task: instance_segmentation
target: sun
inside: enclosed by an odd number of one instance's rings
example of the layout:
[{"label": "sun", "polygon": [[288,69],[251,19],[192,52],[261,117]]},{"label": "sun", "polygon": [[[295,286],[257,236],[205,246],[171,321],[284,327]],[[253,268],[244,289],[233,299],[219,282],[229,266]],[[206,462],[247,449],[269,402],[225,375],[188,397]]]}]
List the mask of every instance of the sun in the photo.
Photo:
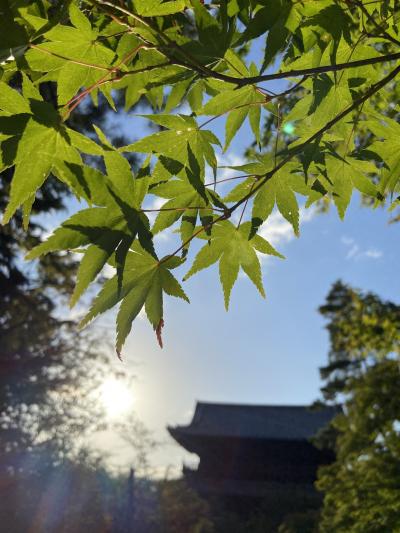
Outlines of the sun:
[{"label": "sun", "polygon": [[132,393],[132,390],[123,380],[114,378],[107,378],[102,384],[99,389],[99,399],[105,410],[108,417],[111,418],[119,418],[126,414],[132,409],[134,402],[134,397]]}]

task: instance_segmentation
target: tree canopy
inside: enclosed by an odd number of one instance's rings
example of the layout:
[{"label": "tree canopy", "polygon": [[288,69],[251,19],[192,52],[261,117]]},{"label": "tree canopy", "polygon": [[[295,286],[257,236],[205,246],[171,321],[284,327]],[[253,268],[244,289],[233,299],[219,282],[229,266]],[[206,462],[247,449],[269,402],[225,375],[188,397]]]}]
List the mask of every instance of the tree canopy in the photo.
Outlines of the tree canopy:
[{"label": "tree canopy", "polygon": [[[328,365],[322,369],[322,376],[327,382],[322,391],[326,400],[345,400],[342,411],[333,421],[330,435],[337,457],[331,465],[320,467],[317,485],[318,489],[324,492],[324,502],[318,531],[327,532],[396,531],[400,528],[399,483],[400,464],[399,413],[400,405],[398,391],[400,383],[400,377],[398,360],[400,331],[400,306],[390,301],[384,301],[372,293],[364,293],[338,282],[332,288],[325,303],[320,310],[329,320],[328,326],[331,342]],[[327,442],[327,434],[321,438],[321,443]]]},{"label": "tree canopy", "polygon": [[[107,264],[115,269],[115,276],[105,282],[81,325],[118,304],[116,349],[119,353],[136,317],[143,307],[161,345],[164,321],[163,294],[189,300],[172,271],[190,261],[184,279],[217,262],[226,306],[241,268],[264,297],[259,254],[280,255],[260,234],[260,228],[276,207],[298,235],[300,196],[308,207],[324,199],[332,201],[343,218],[354,190],[361,192],[373,207],[388,202],[393,211],[399,204],[399,134],[396,78],[400,71],[400,37],[397,26],[398,12],[395,1],[365,2],[361,0],[218,0],[212,3],[200,0],[66,0],[62,2],[16,0],[12,3],[1,0],[0,45],[0,170],[13,168],[10,196],[2,217],[5,225],[21,209],[27,226],[32,204],[49,176],[57,177],[85,206],[69,218],[46,240],[28,252],[29,260],[54,251],[75,250],[82,254],[71,305],[75,304]],[[91,98],[95,106],[101,94],[113,109],[116,94],[124,94],[126,111],[144,98],[155,112],[143,115],[160,130],[121,147],[115,147],[96,124],[85,136],[73,127],[72,116]],[[235,135],[247,119],[257,147],[248,163],[232,167],[232,176],[222,180],[217,156],[227,150]],[[155,235],[175,226],[181,242],[166,256],[158,257]],[[225,120],[225,139],[218,138],[209,127],[217,119]],[[42,93],[45,81],[56,87],[56,105]],[[126,157],[131,154],[142,158],[142,167],[134,174]],[[270,87],[275,80],[286,80],[286,89],[277,95]],[[195,238],[204,243],[193,259],[190,248]],[[254,48],[264,51],[259,65],[251,59]],[[161,207],[154,208],[153,197],[167,200]],[[264,123],[270,126],[265,145]],[[219,188],[228,180],[231,190]],[[154,223],[149,215],[158,212]]]},{"label": "tree canopy", "polygon": [[371,292],[363,292],[338,281],[332,287],[324,303],[318,311],[329,321],[327,325],[331,343],[328,359],[328,364],[320,369],[321,376],[325,383],[322,389],[325,402],[341,402],[349,380],[358,375],[370,365],[387,357],[398,359],[400,351],[400,306],[392,302],[383,300],[377,295]]}]

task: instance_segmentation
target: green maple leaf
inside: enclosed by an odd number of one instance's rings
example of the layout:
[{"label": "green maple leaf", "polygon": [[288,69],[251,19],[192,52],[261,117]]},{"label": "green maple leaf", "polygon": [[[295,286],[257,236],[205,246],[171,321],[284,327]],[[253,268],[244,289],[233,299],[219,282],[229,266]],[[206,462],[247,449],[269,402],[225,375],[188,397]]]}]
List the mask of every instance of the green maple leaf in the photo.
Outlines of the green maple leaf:
[{"label": "green maple leaf", "polygon": [[31,250],[26,257],[28,259],[34,259],[44,254],[55,251],[68,250],[72,250],[99,241],[108,228],[115,228],[115,231],[121,231],[122,236],[123,215],[119,211],[101,207],[94,207],[85,209],[73,215],[63,222],[61,226],[55,230],[49,238]]},{"label": "green maple leaf", "polygon": [[343,158],[337,155],[329,155],[327,154],[325,158],[325,167],[328,178],[332,186],[328,189],[332,195],[340,217],[343,219],[347,208],[350,202],[354,187],[362,193],[371,197],[377,198],[378,191],[375,185],[366,175],[367,173],[376,174],[376,168],[371,162],[367,161],[357,160],[353,158]]},{"label": "green maple leaf", "polygon": [[121,286],[117,275],[106,281],[102,289],[96,297],[90,310],[81,323],[81,328],[98,316],[121,302],[117,318],[117,337],[116,348],[119,353],[132,327],[132,323],[143,307],[149,320],[157,334],[160,344],[163,321],[163,293],[189,301],[185,293],[170,270],[182,264],[182,260],[176,257],[166,258],[160,261],[142,248],[139,244],[135,243],[134,247],[127,255],[124,275]]},{"label": "green maple leaf", "polygon": [[[282,215],[292,226],[296,235],[298,235],[299,229],[299,208],[296,194],[310,195],[312,191],[305,181],[304,175],[301,168],[297,162],[288,162],[283,168],[274,173],[255,195],[252,213],[252,222],[253,232],[255,233],[260,225],[269,217],[276,205]],[[274,168],[275,162],[271,154],[267,154],[258,157],[258,161],[239,166],[229,167],[254,176],[259,179],[264,176]],[[225,202],[236,202],[248,194],[257,183],[256,179],[251,177],[242,182],[229,193],[224,199]]]},{"label": "green maple leaf", "polygon": [[[207,102],[202,108],[198,110],[198,114],[213,115],[222,115],[228,112],[225,128],[225,142],[224,151],[226,151],[232,140],[244,122],[248,115],[251,127],[258,143],[260,142],[260,137],[259,128],[261,113],[261,106],[266,103],[265,97],[253,86],[249,85],[239,89],[232,89],[230,84],[224,84],[221,91]],[[232,65],[232,70],[231,74],[237,76],[238,72],[244,76],[257,75],[258,71],[252,68],[250,72],[231,51],[228,51],[225,56]]]},{"label": "green maple leaf", "polygon": [[12,88],[7,84],[0,80],[0,109],[1,109],[8,114],[12,115],[17,114],[31,113],[29,103],[22,95]]},{"label": "green maple leaf", "polygon": [[262,6],[248,22],[244,31],[239,40],[239,43],[245,43],[260,36],[273,28],[282,12],[282,4],[280,0],[263,0]]},{"label": "green maple leaf", "polygon": [[[255,285],[263,297],[265,297],[261,274],[261,266],[256,252],[284,258],[265,239],[258,235],[249,238],[251,227],[250,221],[243,224],[238,228],[229,221],[222,221],[213,224],[210,241],[198,253],[190,269],[184,278],[186,280],[197,272],[219,261],[219,268],[220,278],[224,294],[225,306],[228,310],[231,291],[241,268]],[[201,239],[210,237],[202,235]]]},{"label": "green maple leaf", "polygon": [[96,207],[83,210],[73,215],[67,220],[45,241],[30,251],[26,258],[33,259],[50,252],[68,250],[73,250],[78,248],[87,247],[84,251],[84,255],[79,267],[76,285],[71,300],[71,307],[75,304],[90,284],[96,277],[114,253],[115,255],[117,272],[120,284],[125,271],[125,262],[130,247],[137,237],[147,247],[150,236],[147,218],[141,213],[136,213],[134,218],[131,212],[128,220],[125,215],[118,207],[109,205],[105,208]]},{"label": "green maple leaf", "polygon": [[252,217],[253,231],[257,229],[271,214],[275,205],[286,220],[291,224],[296,235],[299,235],[299,208],[296,193],[307,195],[309,191],[304,179],[304,176],[298,173],[298,165],[295,163],[289,164],[277,172],[264,184],[256,195],[253,204]]},{"label": "green maple leaf", "polygon": [[146,159],[141,169],[136,177],[132,173],[131,167],[128,161],[117,149],[113,147],[99,127],[93,126],[102,144],[102,153],[106,168],[108,181],[110,186],[119,199],[129,206],[139,209],[145,196],[147,193],[150,182],[149,158]]},{"label": "green maple leaf", "polygon": [[49,252],[71,250],[88,246],[78,271],[77,282],[71,301],[73,306],[89,284],[101,270],[120,242],[129,235],[129,229],[122,213],[117,209],[95,207],[83,210],[73,215],[62,224],[47,240],[31,250],[27,255],[26,259],[34,259]]},{"label": "green maple leaf", "polygon": [[399,124],[394,120],[389,117],[384,116],[375,113],[373,109],[369,109],[370,120],[363,122],[376,137],[376,140],[368,146],[368,151],[377,154],[379,159],[384,163],[381,169],[377,173],[379,176],[379,190],[382,195],[399,191],[400,179],[400,144],[399,140],[400,128]]},{"label": "green maple leaf", "polygon": [[[300,145],[323,127],[353,103],[352,97],[348,83],[348,75],[344,71],[337,82],[334,77],[327,74],[323,74],[305,82],[304,87],[310,90],[310,94],[299,100],[286,116],[283,121],[282,128],[289,124],[294,125],[295,129],[295,133],[298,138],[290,143],[290,148]],[[349,149],[353,132],[351,124],[347,121],[341,121],[331,128],[328,133],[325,133],[324,138],[328,138],[328,135],[336,135],[330,140],[343,140]]]},{"label": "green maple leaf", "polygon": [[185,167],[187,177],[196,187],[200,185],[204,177],[205,161],[215,170],[217,166],[217,162],[212,144],[219,144],[219,141],[211,131],[198,129],[197,123],[192,117],[184,115],[142,115],[145,117],[168,129],[168,130],[153,134],[120,149],[120,151],[132,151],[146,153],[153,153],[167,157],[180,163]]},{"label": "green maple leaf", "polygon": [[164,110],[166,113],[171,112],[175,108],[179,106],[188,90],[193,81],[193,76],[190,76],[173,85],[167,99]]},{"label": "green maple leaf", "polygon": [[3,92],[0,102],[0,106],[4,113],[0,120],[0,140],[2,134],[4,135],[1,147],[3,169],[15,165],[15,170],[10,192],[10,199],[3,218],[4,223],[8,222],[16,209],[29,199],[43,183],[55,165],[64,160],[73,163],[81,163],[79,152],[73,146],[68,138],[67,129],[62,125],[60,117],[53,107],[43,102],[41,96],[28,78],[24,76],[23,95],[10,88]]},{"label": "green maple leaf", "polygon": [[[212,220],[212,204],[216,203],[219,207],[224,206],[216,193],[206,188],[202,189],[200,193],[192,187],[190,183],[184,179],[177,179],[166,182],[151,189],[151,193],[169,200],[162,207],[155,221],[152,231],[155,234],[169,227],[180,219],[182,219],[180,231],[182,243],[186,243],[192,236],[194,232],[198,218],[199,216],[205,229]],[[184,250],[187,251],[188,244]]]},{"label": "green maple leaf", "polygon": [[[233,36],[235,27],[233,23],[227,32],[226,24],[221,23],[207,8],[209,7],[203,4],[203,0],[190,0],[190,6],[193,10],[195,23],[198,35],[198,39],[186,42],[182,47],[183,50],[194,56],[199,63],[204,64],[214,62],[216,58],[222,58],[225,52],[228,48]],[[221,11],[225,11],[224,7]]]},{"label": "green maple leaf", "polygon": [[21,23],[21,19],[16,17],[16,4],[5,0],[1,0],[0,5],[1,12],[0,23],[0,63],[8,61],[11,55],[12,59],[13,60],[20,57],[25,52],[29,42],[29,35],[26,27]]},{"label": "green maple leaf", "polygon": [[168,1],[160,0],[133,0],[133,6],[136,12],[140,15],[145,17],[162,16],[168,15],[180,12],[184,10],[188,6],[188,2],[185,0],[166,0]]},{"label": "green maple leaf", "polygon": [[[52,172],[62,180],[63,172],[66,164],[82,166],[80,152],[101,155],[103,150],[94,142],[75,131],[65,126],[60,115],[51,105],[44,102],[39,92],[26,75],[24,76],[22,94],[9,87],[1,93],[0,100],[0,107],[4,116],[0,116],[1,168],[4,169],[15,165],[15,170],[11,186],[9,202],[4,215],[3,222],[7,223],[18,207],[27,202],[31,205],[36,191],[44,182],[48,176]],[[73,188],[75,183],[79,186],[75,178],[66,183]],[[79,197],[79,190],[74,191]]]},{"label": "green maple leaf", "polygon": [[116,56],[114,52],[98,40],[99,34],[98,30],[92,27],[90,22],[80,10],[75,5],[71,3],[69,13],[73,27],[59,24],[44,34],[45,42],[38,44],[26,53],[26,59],[32,71],[46,72],[48,78],[57,81],[57,92],[59,104],[66,104],[72,97],[76,95],[80,88],[91,86],[107,74],[107,70],[111,68]]},{"label": "green maple leaf", "polygon": [[[154,255],[152,239],[147,218],[138,208],[148,187],[149,175],[140,178],[140,171],[137,180],[133,177],[129,164],[123,156],[114,150],[105,153],[106,166],[110,173],[107,177],[87,166],[84,175],[86,189],[85,194],[86,199],[102,206],[82,210],[65,221],[47,240],[36,247],[28,254],[27,258],[32,259],[46,253],[85,247],[84,255],[79,267],[75,289],[71,299],[71,307],[75,304],[90,284],[97,276],[115,252],[117,273],[121,284],[125,266],[125,259],[132,244],[137,237],[144,248]],[[135,183],[141,179],[147,182],[147,187],[142,187]],[[63,172],[74,174],[74,170],[67,167]]]}]

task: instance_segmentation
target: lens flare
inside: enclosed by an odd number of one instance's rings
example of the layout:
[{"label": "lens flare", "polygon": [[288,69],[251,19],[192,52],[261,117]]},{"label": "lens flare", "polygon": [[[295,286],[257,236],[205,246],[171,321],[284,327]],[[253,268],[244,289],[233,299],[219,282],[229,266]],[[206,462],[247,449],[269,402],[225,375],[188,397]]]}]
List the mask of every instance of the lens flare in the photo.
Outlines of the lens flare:
[{"label": "lens flare", "polygon": [[285,123],[282,128],[283,132],[288,135],[293,135],[295,132],[295,127],[293,123],[291,122],[287,122],[289,123]]}]

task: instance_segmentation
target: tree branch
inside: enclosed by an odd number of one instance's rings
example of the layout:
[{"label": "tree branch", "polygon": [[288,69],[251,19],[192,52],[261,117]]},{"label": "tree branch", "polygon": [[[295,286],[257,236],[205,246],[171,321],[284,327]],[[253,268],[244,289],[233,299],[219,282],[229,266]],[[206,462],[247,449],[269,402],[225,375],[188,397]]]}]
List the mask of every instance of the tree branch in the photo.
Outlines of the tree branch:
[{"label": "tree branch", "polygon": [[195,237],[203,231],[209,229],[218,222],[230,218],[234,211],[242,205],[246,205],[251,197],[255,195],[258,191],[268,181],[283,167],[295,157],[295,155],[320,136],[327,131],[346,116],[370,98],[391,81],[400,73],[400,64],[397,67],[381,80],[375,84],[351,105],[331,120],[323,127],[301,144],[296,147],[291,153],[276,165],[265,176],[260,176],[258,182],[254,183],[249,193],[247,194],[214,220],[207,225],[201,227],[175,251],[171,254],[165,257],[163,262],[175,255],[185,248]]},{"label": "tree branch", "polygon": [[262,82],[301,76],[307,76],[329,72],[335,72],[351,68],[371,65],[394,60],[400,59],[400,53],[395,53],[382,56],[359,60],[336,64],[305,69],[300,69],[258,76],[239,79],[227,76],[230,78],[224,80],[231,83],[235,83],[240,86]]},{"label": "tree branch", "polygon": [[106,0],[91,0],[97,5],[111,7],[133,18],[146,26],[155,32],[172,48],[185,57],[185,62],[170,56],[167,52],[163,51],[164,55],[170,59],[173,64],[179,65],[194,71],[198,73],[201,77],[209,77],[230,83],[240,87],[256,84],[262,82],[289,78],[292,77],[307,76],[329,72],[335,72],[347,69],[371,65],[400,59],[400,52],[377,57],[364,59],[342,63],[305,69],[300,69],[257,76],[239,78],[225,74],[217,72],[204,65],[199,64],[193,56],[185,51],[175,42],[157,28],[154,28],[151,23],[144,18]]},{"label": "tree branch", "polygon": [[382,32],[380,34],[388,40],[394,44],[398,46],[400,45],[400,41],[396,39],[386,32],[376,21],[373,16],[370,15],[368,11],[365,7],[361,1],[355,0],[354,4],[355,3],[363,13],[366,17],[369,23],[370,22],[378,31]]},{"label": "tree branch", "polygon": [[400,73],[400,64],[396,68],[381,80],[372,86],[363,96],[358,99],[351,105],[331,120],[323,127],[301,144],[294,148],[292,152],[280,162],[258,182],[251,192],[246,195],[229,209],[232,213],[235,210],[252,196],[278,171],[287,163],[292,160],[295,155],[316,139],[322,135],[351,112],[355,110],[391,81]]},{"label": "tree branch", "polygon": [[166,208],[160,207],[162,208],[146,209],[142,209],[139,211],[144,212],[167,212],[171,211],[182,212],[189,210],[206,210],[219,211],[223,212],[224,210],[221,208],[216,207],[198,206],[189,206],[185,207],[181,207],[183,208],[176,207]]}]

